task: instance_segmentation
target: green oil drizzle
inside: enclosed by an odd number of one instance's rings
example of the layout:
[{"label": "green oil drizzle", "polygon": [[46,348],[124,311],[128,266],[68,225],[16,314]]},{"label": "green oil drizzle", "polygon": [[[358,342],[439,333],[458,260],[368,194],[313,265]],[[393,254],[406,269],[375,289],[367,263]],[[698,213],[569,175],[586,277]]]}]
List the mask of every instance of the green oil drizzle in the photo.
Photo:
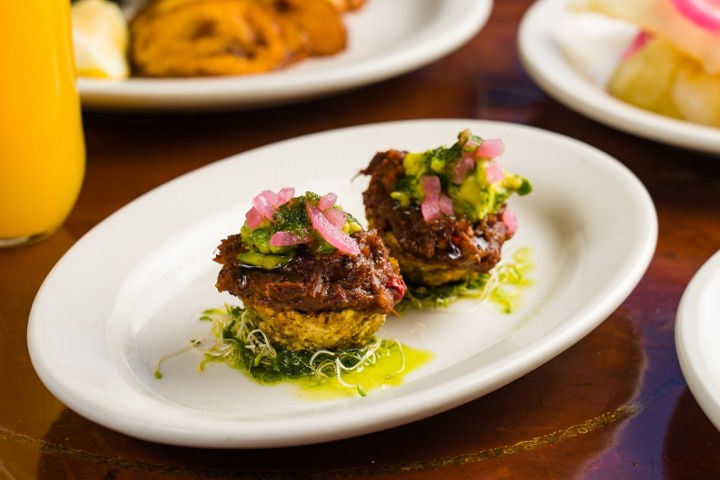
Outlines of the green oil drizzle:
[{"label": "green oil drizzle", "polygon": [[[316,400],[323,400],[361,395],[380,389],[397,386],[403,383],[405,376],[430,361],[434,356],[432,352],[403,345],[396,344],[388,349],[374,364],[362,369],[346,373],[342,377],[345,386],[335,377],[323,379],[312,376],[306,376],[290,381],[301,387],[300,397]],[[353,385],[355,388],[350,388],[346,385]]]},{"label": "green oil drizzle", "polygon": [[522,298],[522,292],[533,283],[528,274],[535,268],[530,258],[531,254],[530,248],[525,247],[517,250],[510,261],[502,262],[487,274],[481,275],[473,280],[454,283],[435,287],[415,286],[409,285],[405,296],[395,309],[402,313],[410,309],[446,308],[459,299],[476,299],[480,301],[488,301],[497,305],[506,313],[512,313],[518,306]]},{"label": "green oil drizzle", "polygon": [[[205,310],[199,319],[212,322],[210,335],[205,340],[193,340],[185,350],[193,349],[203,353],[203,359],[198,368],[202,371],[207,363],[220,362],[240,370],[257,383],[264,385],[283,383],[292,383],[298,386],[303,397],[319,399],[352,396],[364,396],[371,391],[401,384],[406,375],[429,361],[433,353],[401,344],[397,341],[375,337],[366,345],[359,348],[311,351],[294,351],[275,347],[257,326],[257,314],[252,310],[226,304],[223,308]],[[156,378],[161,379],[160,363],[170,356],[159,359],[155,374]]]},{"label": "green oil drizzle", "polygon": [[[200,319],[211,322],[211,334],[206,340],[192,340],[186,348],[159,359],[154,374],[157,379],[163,378],[159,367],[163,361],[191,349],[201,352],[204,357],[198,368],[202,371],[207,363],[220,362],[242,371],[255,382],[264,385],[291,383],[300,388],[300,397],[319,400],[353,396],[366,396],[368,392],[400,385],[408,374],[421,367],[433,358],[433,353],[391,340],[375,338],[366,346],[352,349],[314,352],[310,351],[292,351],[275,348],[257,326],[257,317],[253,310],[230,305],[204,311]],[[430,308],[447,307],[456,300],[469,298],[492,302],[500,306],[505,313],[512,313],[520,303],[523,290],[532,284],[529,273],[533,268],[528,247],[516,250],[510,261],[499,264],[491,273],[472,281],[435,288],[409,288],[404,299],[396,308],[400,313],[412,308]]]}]

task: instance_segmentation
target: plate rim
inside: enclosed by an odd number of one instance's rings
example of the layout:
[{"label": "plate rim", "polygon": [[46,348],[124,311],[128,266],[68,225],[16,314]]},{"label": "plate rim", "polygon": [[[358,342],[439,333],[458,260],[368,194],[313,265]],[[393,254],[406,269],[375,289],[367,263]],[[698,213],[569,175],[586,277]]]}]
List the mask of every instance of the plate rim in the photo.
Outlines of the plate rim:
[{"label": "plate rim", "polygon": [[[131,78],[127,83],[78,77],[78,89],[83,107],[104,110],[146,110],[153,111],[250,109],[287,104],[328,96],[398,76],[433,62],[461,47],[482,30],[491,15],[494,0],[440,0],[436,5],[453,16],[453,28],[445,28],[441,36],[435,36],[422,44],[401,46],[349,64],[312,71],[295,72],[286,70],[251,76],[225,76],[209,78],[149,79]],[[444,16],[439,15],[420,29],[416,34],[433,28]]]},{"label": "plate rim", "polygon": [[[135,419],[130,421],[108,417],[101,412],[89,412],[75,397],[78,393],[67,390],[48,370],[41,347],[35,340],[40,334],[37,330],[42,323],[37,317],[38,304],[57,271],[59,265],[94,238],[92,233],[104,228],[135,205],[141,204],[144,198],[163,188],[171,188],[175,181],[170,181],[144,194],[112,214],[88,232],[65,254],[51,271],[41,287],[31,310],[28,325],[28,346],[30,357],[38,375],[48,389],[70,408],[98,423],[130,435],[156,442],[186,446],[228,448],[259,448],[308,444],[341,439],[394,427],[436,414],[470,401],[514,380],[541,365],[577,342],[604,320],[632,291],[644,274],[654,253],[657,239],[657,218],[651,198],[639,179],[623,164],[597,148],[563,135],[530,126],[472,119],[422,119],[376,123],[336,129],[297,137],[241,153],[213,163],[181,176],[177,180],[226,161],[237,161],[246,155],[289,142],[305,141],[310,138],[371,129],[406,128],[424,124],[462,124],[477,128],[497,126],[553,139],[594,154],[597,162],[609,161],[623,181],[631,181],[647,216],[642,219],[647,225],[646,237],[638,241],[643,253],[631,263],[624,285],[613,285],[613,299],[600,301],[593,298],[593,311],[584,312],[584,317],[592,316],[592,321],[578,322],[567,327],[554,339],[550,348],[545,348],[539,356],[535,350],[515,352],[509,357],[527,355],[534,363],[515,361],[493,373],[492,377],[465,383],[468,379],[464,377],[448,384],[453,388],[452,392],[434,393],[418,403],[410,402],[413,408],[399,416],[374,418],[370,424],[344,419],[344,430],[339,431],[332,425],[327,425],[308,435],[248,441],[237,437],[237,431],[201,431],[184,438],[172,438],[173,430],[153,429]],[[384,400],[370,395],[357,409],[361,412]],[[271,422],[265,425],[277,434],[284,425]],[[482,393],[478,394],[477,384],[484,384]],[[512,370],[511,375],[506,376],[506,370]],[[448,393],[456,395],[448,399]],[[362,415],[354,415],[361,420]]]},{"label": "plate rim", "polygon": [[[521,21],[517,35],[519,56],[522,64],[530,76],[542,90],[559,102],[587,117],[621,131],[661,143],[696,151],[713,154],[720,154],[720,129],[675,119],[634,107],[611,96],[581,76],[567,61],[551,37],[548,25],[555,24],[544,21],[549,17],[556,18],[564,13],[568,0],[538,0],[529,7]],[[574,90],[567,85],[580,87]]]},{"label": "plate rim", "polygon": [[[711,280],[720,277],[720,249],[706,260],[692,277],[681,297],[676,316],[675,331],[675,343],[679,363],[689,389],[705,414],[719,431],[720,429],[720,394],[714,389],[710,379],[714,379],[716,384],[720,381],[720,372],[710,375],[705,365],[703,350],[697,339],[697,332],[703,313],[698,311],[698,302],[707,285]],[[720,307],[714,315],[720,319]]]}]

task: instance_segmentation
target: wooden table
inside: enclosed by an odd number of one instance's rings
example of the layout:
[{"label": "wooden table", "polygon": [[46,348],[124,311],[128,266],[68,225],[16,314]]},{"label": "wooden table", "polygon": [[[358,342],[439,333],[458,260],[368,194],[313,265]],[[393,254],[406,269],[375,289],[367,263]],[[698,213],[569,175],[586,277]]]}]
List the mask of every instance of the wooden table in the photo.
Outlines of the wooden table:
[{"label": "wooden table", "polygon": [[[531,0],[499,0],[486,27],[469,43],[445,58],[410,74],[328,99],[255,111],[158,115],[85,112],[84,120],[88,153],[87,176],[78,204],[63,227],[48,240],[29,246],[0,252],[0,478],[17,479],[133,479],[205,478],[224,479],[295,478],[325,479],[346,478],[616,478],[651,479],[720,478],[720,434],[705,416],[686,386],[676,355],[673,331],[678,302],[691,276],[720,246],[720,160],[628,135],[585,118],[548,97],[526,75],[516,53],[516,30]],[[565,134],[605,150],[629,167],[648,188],[659,215],[659,242],[647,273],[626,301],[587,337],[551,361],[505,387],[461,407],[415,423],[358,438],[317,445],[273,450],[211,450],[170,447],[137,440],[96,425],[63,406],[41,384],[30,363],[26,343],[26,324],[33,299],[46,274],[74,242],[104,218],[143,193],[179,175],[229,155],[280,140],[339,127],[393,120],[449,117],[499,120],[525,124]]]}]

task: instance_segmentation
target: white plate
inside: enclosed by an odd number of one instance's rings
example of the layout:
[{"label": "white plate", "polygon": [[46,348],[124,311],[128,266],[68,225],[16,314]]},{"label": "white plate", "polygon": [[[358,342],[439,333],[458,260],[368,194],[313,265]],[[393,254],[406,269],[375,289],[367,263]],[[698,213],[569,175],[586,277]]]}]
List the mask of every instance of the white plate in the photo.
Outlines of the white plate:
[{"label": "white plate", "polygon": [[518,36],[518,42],[520,57],[529,74],[542,89],[565,105],[593,119],[629,133],[664,143],[704,152],[720,153],[720,129],[685,122],[649,112],[623,102],[611,96],[581,74],[568,62],[556,43],[553,33],[553,28],[560,24],[562,17],[573,14],[567,11],[567,0],[538,0],[529,8],[521,23]]},{"label": "white plate", "polygon": [[[625,299],[644,273],[654,251],[657,233],[656,215],[649,194],[627,168],[604,153],[572,139],[529,127],[473,120],[423,120],[370,125],[327,132],[281,142],[220,161],[169,182],[119,210],[77,242],[50,273],[38,293],[30,315],[28,341],[33,365],[48,389],[73,410],[102,425],[148,440],[183,445],[214,447],[275,447],[333,440],[389,428],[441,412],[495,390],[559,354],[597,326]],[[507,148],[502,160],[507,169],[530,178],[536,190],[528,197],[516,197],[509,202],[519,218],[520,229],[504,250],[508,256],[519,247],[532,248],[535,284],[525,292],[522,305],[514,314],[502,314],[496,305],[461,302],[451,311],[416,311],[388,320],[381,335],[435,353],[433,361],[411,373],[402,386],[370,393],[368,397],[323,401],[302,399],[293,384],[267,388],[253,383],[240,372],[220,364],[198,373],[199,356],[192,352],[165,363],[163,380],[153,378],[156,358],[208,333],[208,324],[196,320],[199,311],[233,300],[216,292],[214,285],[219,266],[211,260],[216,246],[224,236],[239,231],[252,197],[260,190],[294,186],[300,191],[336,192],[344,208],[364,219],[361,195],[368,179],[352,177],[379,151],[395,147],[417,151],[452,144],[458,132],[467,127],[481,136],[503,138]]]},{"label": "white plate", "polygon": [[167,110],[176,109],[207,109],[250,108],[288,103],[337,93],[402,74],[432,62],[456,49],[473,37],[484,25],[492,9],[492,0],[369,0],[363,9],[345,15],[349,38],[348,49],[332,57],[309,59],[287,69],[266,74],[209,78],[167,79],[132,78],[122,81],[110,81],[80,77],[78,85],[83,105],[90,108]]},{"label": "white plate", "polygon": [[689,388],[702,409],[716,427],[720,430],[720,350],[717,343],[720,336],[720,277],[720,250],[702,266],[692,279],[682,297],[678,310],[675,332],[676,347],[681,368]]}]

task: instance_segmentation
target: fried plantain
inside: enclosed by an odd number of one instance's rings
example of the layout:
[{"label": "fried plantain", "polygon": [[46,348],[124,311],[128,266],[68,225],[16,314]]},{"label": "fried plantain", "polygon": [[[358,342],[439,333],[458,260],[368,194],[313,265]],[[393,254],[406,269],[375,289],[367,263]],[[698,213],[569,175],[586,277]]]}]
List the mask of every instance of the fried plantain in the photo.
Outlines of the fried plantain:
[{"label": "fried plantain", "polygon": [[172,77],[250,74],[281,69],[311,55],[330,55],[345,49],[347,34],[339,12],[326,0],[153,0],[134,17],[130,24],[130,58],[134,73],[139,76]]},{"label": "fried plantain", "polygon": [[335,6],[339,11],[344,12],[348,11],[357,10],[361,8],[365,4],[365,0],[325,0],[327,1]]},{"label": "fried plantain", "polygon": [[269,4],[284,19],[292,24],[305,35],[311,55],[319,56],[332,55],[345,49],[347,42],[347,33],[339,11],[330,1],[324,0],[262,0]]}]

